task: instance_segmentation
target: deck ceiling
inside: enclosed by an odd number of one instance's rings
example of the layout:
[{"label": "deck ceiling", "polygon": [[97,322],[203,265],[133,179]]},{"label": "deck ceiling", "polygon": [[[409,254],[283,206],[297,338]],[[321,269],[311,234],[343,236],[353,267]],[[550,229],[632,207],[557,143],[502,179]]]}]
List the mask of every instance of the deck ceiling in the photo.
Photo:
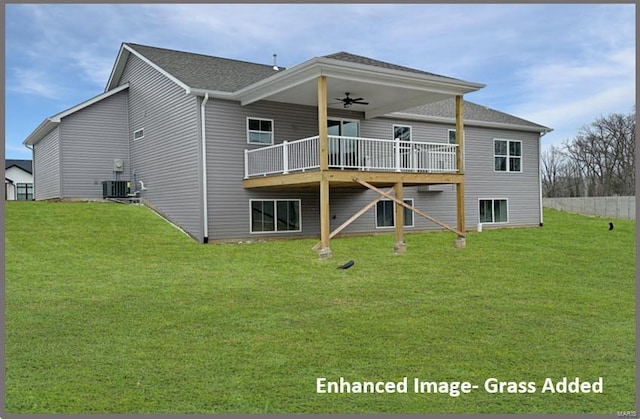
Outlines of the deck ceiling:
[{"label": "deck ceiling", "polygon": [[485,85],[460,80],[351,63],[325,58],[317,58],[282,72],[238,92],[242,106],[261,100],[289,103],[311,106],[317,106],[317,80],[319,76],[327,76],[328,108],[343,109],[343,103],[334,99],[344,97],[347,91],[353,99],[361,97],[370,105],[353,105],[348,109],[364,112],[365,118],[370,119],[390,113],[404,110],[411,107],[431,103],[478,90]]}]

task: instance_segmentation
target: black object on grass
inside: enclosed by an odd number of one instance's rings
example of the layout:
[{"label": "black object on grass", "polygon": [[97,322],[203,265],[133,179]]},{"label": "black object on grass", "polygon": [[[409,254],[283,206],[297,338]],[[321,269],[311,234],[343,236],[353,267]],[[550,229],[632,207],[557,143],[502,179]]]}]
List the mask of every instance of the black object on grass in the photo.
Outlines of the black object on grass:
[{"label": "black object on grass", "polygon": [[356,263],[352,260],[349,260],[349,261],[342,265],[338,266],[338,269],[347,269],[353,266]]},{"label": "black object on grass", "polygon": [[614,224],[611,222],[609,222],[609,231],[613,230],[614,228]]}]

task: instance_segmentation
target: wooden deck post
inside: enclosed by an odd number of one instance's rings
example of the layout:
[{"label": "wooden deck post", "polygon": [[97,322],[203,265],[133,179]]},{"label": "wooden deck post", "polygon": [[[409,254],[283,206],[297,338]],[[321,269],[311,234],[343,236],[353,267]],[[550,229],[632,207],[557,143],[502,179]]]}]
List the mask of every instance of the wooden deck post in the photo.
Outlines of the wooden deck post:
[{"label": "wooden deck post", "polygon": [[321,244],[318,253],[319,259],[326,259],[332,256],[330,248],[330,217],[329,196],[330,184],[325,172],[328,170],[328,133],[327,110],[327,89],[326,76],[319,76],[317,82],[319,148],[319,164],[321,173],[320,188],[320,222]]},{"label": "wooden deck post", "polygon": [[318,253],[319,259],[326,259],[331,257],[332,255],[330,248],[330,221],[329,198],[329,182],[326,176],[323,174],[320,183],[320,218],[321,244]]},{"label": "wooden deck post", "polygon": [[[464,137],[463,114],[463,110],[464,104],[462,95],[457,95],[455,101],[456,131],[456,141],[458,146],[456,149],[456,163],[459,174],[464,175]],[[457,218],[457,229],[460,233],[465,231],[465,204],[464,181],[464,177],[463,175],[460,182],[456,184],[456,196]],[[465,237],[458,235],[454,243],[455,247],[461,248],[466,246]]]},{"label": "wooden deck post", "polygon": [[319,152],[319,165],[321,171],[328,170],[328,139],[327,94],[327,85],[326,76],[319,76],[317,83],[318,105]]},{"label": "wooden deck post", "polygon": [[[394,202],[395,220],[395,235],[396,241],[394,247],[394,253],[406,253],[406,245],[404,241],[403,233],[404,227],[404,207],[397,203],[399,202]],[[402,182],[394,183],[394,190],[395,196],[399,201],[403,202],[403,186]]]}]

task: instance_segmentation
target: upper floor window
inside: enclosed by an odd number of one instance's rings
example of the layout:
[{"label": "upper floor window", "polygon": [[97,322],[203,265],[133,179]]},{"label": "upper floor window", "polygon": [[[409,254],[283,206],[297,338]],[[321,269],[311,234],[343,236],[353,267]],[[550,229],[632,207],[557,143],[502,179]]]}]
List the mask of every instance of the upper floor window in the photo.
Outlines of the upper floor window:
[{"label": "upper floor window", "polygon": [[273,120],[269,119],[253,118],[247,118],[247,142],[253,144],[273,144]]},{"label": "upper floor window", "polygon": [[496,140],[494,142],[494,170],[501,172],[522,172],[522,142],[514,140]]},{"label": "upper floor window", "polygon": [[456,135],[456,130],[454,129],[449,129],[448,132],[448,144],[457,144]]},{"label": "upper floor window", "polygon": [[400,141],[411,141],[412,137],[411,132],[411,126],[393,125],[394,137],[392,138],[396,139],[400,139]]},{"label": "upper floor window", "polygon": [[140,129],[139,129],[135,131],[134,131],[133,135],[133,139],[136,140],[142,139],[144,136],[144,128]]}]

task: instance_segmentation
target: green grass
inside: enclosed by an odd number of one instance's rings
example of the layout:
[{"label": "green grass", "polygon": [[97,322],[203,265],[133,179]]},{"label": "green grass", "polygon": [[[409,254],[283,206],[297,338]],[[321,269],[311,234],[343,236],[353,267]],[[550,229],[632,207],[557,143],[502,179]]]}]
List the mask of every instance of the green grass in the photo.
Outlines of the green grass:
[{"label": "green grass", "polygon": [[[310,249],[315,239],[232,245],[198,245],[143,207],[96,203],[8,203],[6,209],[6,413],[612,413],[635,410],[635,222],[615,219],[616,229],[607,232],[608,220],[546,210],[544,228],[502,229],[469,234],[466,249],[455,249],[453,233],[407,234],[408,253],[395,256],[391,234],[332,240],[333,259],[320,262]],[[355,381],[398,381],[405,377],[429,381],[469,381],[481,388],[457,397],[438,394],[316,394],[316,378],[340,379]],[[560,379],[565,376],[592,382],[603,376],[603,394],[540,394],[544,378]],[[483,391],[483,382],[492,376],[504,381],[535,381],[538,391],[532,394],[491,394]],[[335,267],[351,258],[357,263],[347,271]]]}]

